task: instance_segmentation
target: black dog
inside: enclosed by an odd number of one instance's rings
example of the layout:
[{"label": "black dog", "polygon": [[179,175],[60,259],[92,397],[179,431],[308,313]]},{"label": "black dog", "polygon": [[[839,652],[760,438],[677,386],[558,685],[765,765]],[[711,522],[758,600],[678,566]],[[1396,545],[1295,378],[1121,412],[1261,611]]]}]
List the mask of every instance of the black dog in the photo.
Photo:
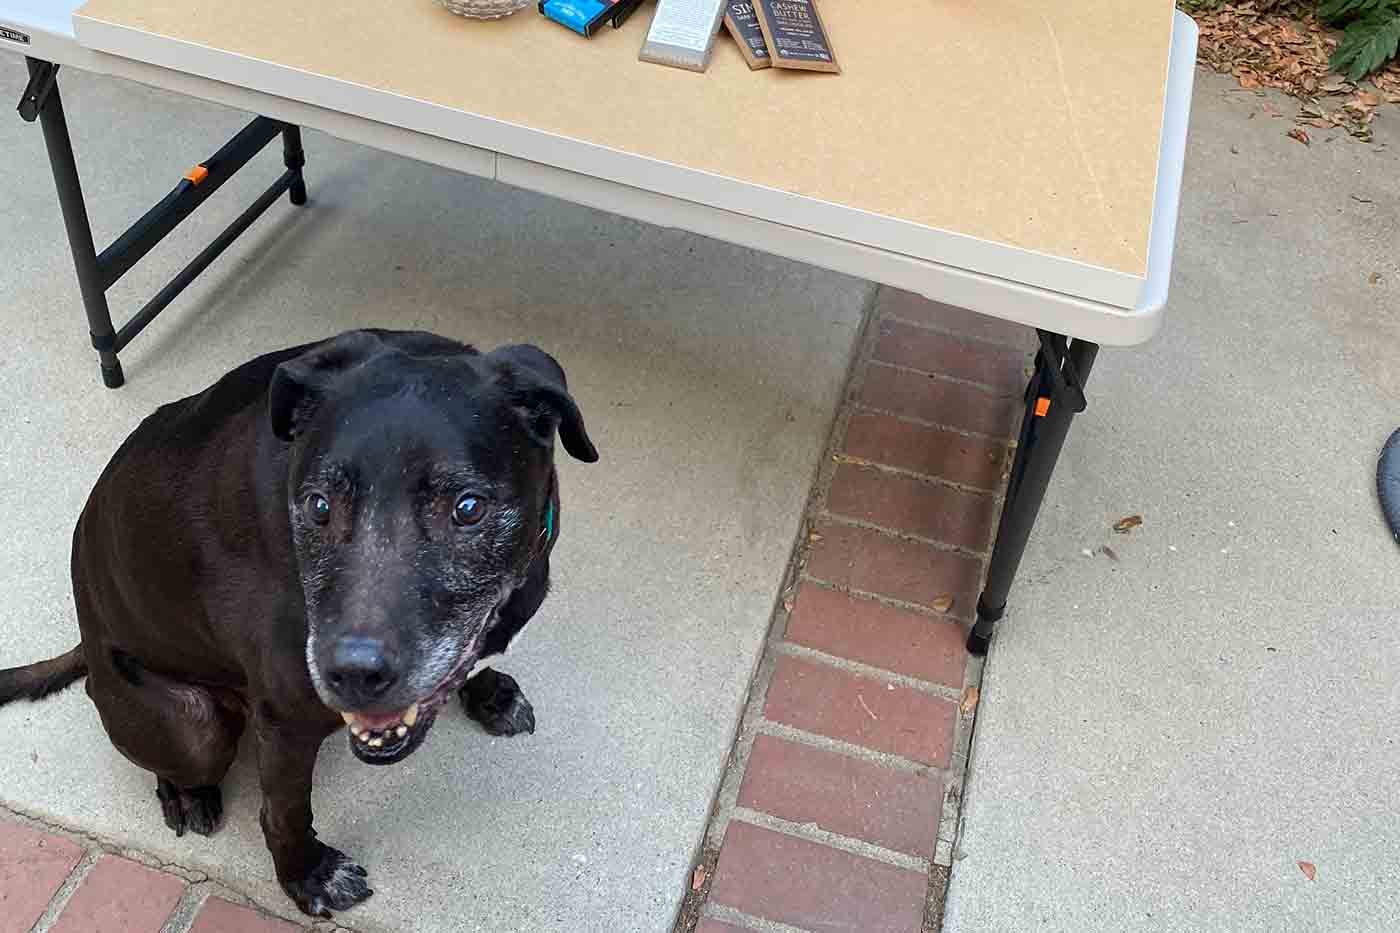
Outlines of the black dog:
[{"label": "black dog", "polygon": [[468,714],[495,735],[534,731],[534,713],[513,678],[480,665],[503,651],[543,602],[561,518],[553,449],[556,428],[567,452],[586,463],[598,459],[559,365],[539,348],[512,345],[484,355],[467,346],[426,333],[359,331],[254,359],[197,395],[160,408],[131,434],[100,477],[75,528],[71,568],[82,644],[57,659],[0,672],[0,702],[44,697],[87,675],[87,690],[116,749],[155,776],[165,822],[177,832],[211,833],[221,819],[221,782],[247,725],[251,725],[263,795],[261,823],[283,889],[307,914],[327,916],[371,896],[364,869],[315,837],[310,797],[314,761],[325,737],[347,724],[351,751],[366,764],[397,763],[422,743],[443,703],[458,692]]}]

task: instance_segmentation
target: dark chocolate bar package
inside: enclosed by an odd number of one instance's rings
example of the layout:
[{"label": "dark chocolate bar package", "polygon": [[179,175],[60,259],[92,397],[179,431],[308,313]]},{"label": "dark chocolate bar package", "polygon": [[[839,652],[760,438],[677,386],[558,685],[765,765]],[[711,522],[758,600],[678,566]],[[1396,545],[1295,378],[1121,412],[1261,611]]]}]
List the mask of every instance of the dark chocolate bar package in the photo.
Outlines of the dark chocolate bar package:
[{"label": "dark chocolate bar package", "polygon": [[727,31],[738,45],[750,69],[757,70],[771,67],[772,63],[753,3],[746,0],[726,0],[723,21]]},{"label": "dark chocolate bar package", "polygon": [[840,72],[830,41],[818,12],[815,0],[752,0],[773,65],[777,67],[832,72]]}]

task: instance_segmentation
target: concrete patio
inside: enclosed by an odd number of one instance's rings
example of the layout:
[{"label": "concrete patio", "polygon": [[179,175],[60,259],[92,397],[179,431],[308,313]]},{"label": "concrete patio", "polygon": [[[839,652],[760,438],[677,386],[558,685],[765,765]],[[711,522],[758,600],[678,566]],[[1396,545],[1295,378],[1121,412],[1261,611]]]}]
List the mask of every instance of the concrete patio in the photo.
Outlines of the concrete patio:
[{"label": "concrete patio", "polygon": [[[1393,106],[1378,114],[1374,147],[1315,131],[1310,148],[1287,137],[1291,101],[1241,90],[1232,79],[1200,72],[1194,102],[1177,258],[1166,332],[1142,351],[1103,353],[1090,383],[1090,411],[1075,425],[1025,562],[1014,604],[987,663],[945,927],[948,932],[1116,930],[1387,931],[1400,913],[1400,795],[1394,777],[1400,765],[1400,554],[1382,522],[1374,493],[1376,456],[1400,418],[1400,114]],[[1145,523],[1127,535],[1111,533],[1113,522],[1140,513]],[[1313,863],[1317,880],[1309,881],[1297,862]]]}]

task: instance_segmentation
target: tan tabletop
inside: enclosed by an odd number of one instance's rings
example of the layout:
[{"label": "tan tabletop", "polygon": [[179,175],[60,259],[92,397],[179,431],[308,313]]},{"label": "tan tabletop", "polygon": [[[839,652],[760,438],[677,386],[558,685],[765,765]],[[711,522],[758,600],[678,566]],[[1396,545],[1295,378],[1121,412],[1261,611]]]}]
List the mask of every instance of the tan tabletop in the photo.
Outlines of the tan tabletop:
[{"label": "tan tabletop", "polygon": [[[496,23],[463,20],[424,0],[90,0],[75,16],[79,39],[93,48],[301,99],[314,98],[313,82],[338,101],[357,91],[385,94],[400,103],[388,121],[567,169],[602,176],[610,153],[648,160],[616,163],[614,179],[884,249],[1131,308],[1146,274],[1173,12],[1172,0],[1124,0],[1111,4],[1074,0],[920,0],[874,4],[848,0],[823,0],[821,8],[844,73],[838,75],[748,70],[732,41],[722,34],[710,69],[703,76],[636,60],[652,9],[646,6],[622,27],[586,40],[528,9]],[[448,129],[412,125],[442,109],[475,119]]]}]

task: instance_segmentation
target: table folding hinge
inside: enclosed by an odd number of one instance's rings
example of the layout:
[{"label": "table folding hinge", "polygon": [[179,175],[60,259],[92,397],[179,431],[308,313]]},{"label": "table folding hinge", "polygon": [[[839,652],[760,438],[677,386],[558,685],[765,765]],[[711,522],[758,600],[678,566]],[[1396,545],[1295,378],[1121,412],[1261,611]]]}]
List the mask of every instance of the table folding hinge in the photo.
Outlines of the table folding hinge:
[{"label": "table folding hinge", "polygon": [[37,62],[37,68],[33,69],[28,83],[21,97],[17,109],[22,119],[28,122],[35,122],[56,84],[56,77],[59,65],[47,62]]},{"label": "table folding hinge", "polygon": [[[1036,399],[1034,412],[1037,417],[1045,417],[1049,412],[1053,399],[1065,401],[1074,413],[1081,413],[1087,409],[1087,400],[1083,390],[1083,381],[1069,351],[1069,341],[1063,336],[1038,329],[1038,334],[1041,346],[1040,355],[1045,364],[1045,373],[1052,385],[1040,387],[1041,397]],[[1048,390],[1050,395],[1043,394]]]}]

